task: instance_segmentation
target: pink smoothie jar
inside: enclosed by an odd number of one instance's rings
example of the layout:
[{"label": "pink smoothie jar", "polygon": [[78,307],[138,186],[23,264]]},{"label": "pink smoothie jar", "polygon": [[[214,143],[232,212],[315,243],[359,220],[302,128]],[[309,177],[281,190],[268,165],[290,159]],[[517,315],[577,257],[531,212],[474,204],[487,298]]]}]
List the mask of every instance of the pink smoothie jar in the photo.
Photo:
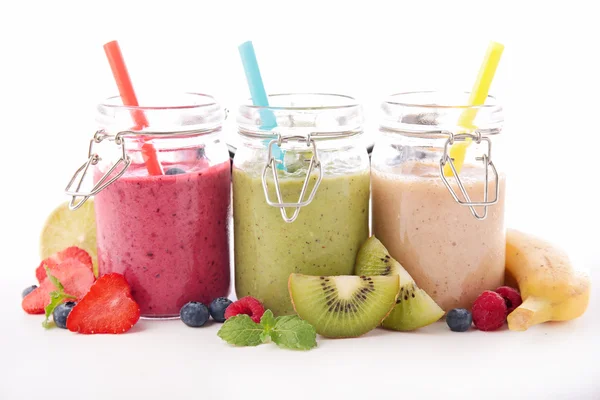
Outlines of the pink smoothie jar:
[{"label": "pink smoothie jar", "polygon": [[[221,133],[225,112],[212,96],[188,93],[180,95],[142,98],[146,105],[138,107],[124,106],[119,96],[108,99],[97,107],[97,124],[99,128],[90,143],[89,157],[70,182],[67,193],[72,196],[70,207],[75,210],[93,195],[97,228],[98,267],[100,275],[115,272],[123,274],[131,286],[133,296],[140,306],[142,318],[176,318],[182,306],[191,301],[198,301],[207,305],[215,298],[228,295],[230,286],[229,231],[231,177],[229,154]],[[148,147],[155,153],[163,173],[150,173],[147,167]],[[143,113],[149,126],[139,130],[134,121],[136,113]],[[93,176],[93,188],[85,193],[82,189],[86,175]]]}]

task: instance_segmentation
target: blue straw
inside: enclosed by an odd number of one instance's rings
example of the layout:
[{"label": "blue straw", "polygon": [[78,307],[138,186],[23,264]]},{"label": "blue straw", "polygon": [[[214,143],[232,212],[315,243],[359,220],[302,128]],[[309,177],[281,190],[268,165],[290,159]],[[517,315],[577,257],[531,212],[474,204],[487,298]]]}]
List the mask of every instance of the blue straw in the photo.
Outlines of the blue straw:
[{"label": "blue straw", "polygon": [[[257,60],[253,45],[251,41],[246,41],[238,47],[252,99],[253,105],[263,107],[269,107],[268,97],[265,90]],[[260,109],[261,123],[261,129],[266,130],[271,130],[277,126],[276,119],[271,110]],[[274,157],[283,162],[283,153],[276,144],[273,148]],[[278,164],[278,169],[283,169],[283,164]]]}]

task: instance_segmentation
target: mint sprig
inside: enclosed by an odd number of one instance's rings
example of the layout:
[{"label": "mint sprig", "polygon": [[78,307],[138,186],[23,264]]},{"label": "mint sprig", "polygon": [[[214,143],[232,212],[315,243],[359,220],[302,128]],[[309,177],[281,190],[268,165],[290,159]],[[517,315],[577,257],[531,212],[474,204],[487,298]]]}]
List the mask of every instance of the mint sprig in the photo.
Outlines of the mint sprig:
[{"label": "mint sprig", "polygon": [[280,347],[299,350],[309,350],[317,346],[316,341],[316,331],[314,327],[297,316],[281,316],[276,319],[276,324],[270,333],[271,340]]},{"label": "mint sprig", "polygon": [[272,330],[276,327],[276,320],[271,310],[266,310],[261,318],[260,322],[260,326],[261,326],[263,330],[260,336],[262,343],[266,342],[270,339]]},{"label": "mint sprig", "polygon": [[230,318],[226,321],[218,332],[218,336],[230,344],[238,346],[254,346],[271,341],[280,347],[289,349],[302,350],[308,350],[317,346],[316,341],[316,332],[313,326],[308,323],[297,316],[283,316],[275,318],[271,310],[266,310],[259,323],[254,322],[248,315],[241,314]]},{"label": "mint sprig", "polygon": [[222,326],[218,333],[219,337],[231,344],[239,346],[255,346],[264,342],[261,336],[264,330],[261,326],[253,321],[248,315],[241,314],[228,319]]},{"label": "mint sprig", "polygon": [[53,312],[56,307],[64,302],[69,299],[76,299],[76,297],[68,294],[64,292],[64,288],[60,281],[50,273],[49,269],[45,266],[45,270],[48,277],[57,290],[50,292],[51,301],[45,308],[45,319],[42,324],[44,328],[48,329],[53,327],[54,323],[49,321],[49,317]]}]

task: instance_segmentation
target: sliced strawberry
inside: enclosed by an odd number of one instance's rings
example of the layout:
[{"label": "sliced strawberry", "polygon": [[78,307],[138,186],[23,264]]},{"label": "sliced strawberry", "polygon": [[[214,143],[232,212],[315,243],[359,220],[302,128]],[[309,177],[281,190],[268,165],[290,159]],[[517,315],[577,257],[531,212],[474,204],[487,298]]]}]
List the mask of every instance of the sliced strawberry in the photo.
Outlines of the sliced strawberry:
[{"label": "sliced strawberry", "polygon": [[52,275],[57,278],[59,282],[63,285],[65,293],[66,293],[81,299],[88,293],[95,279],[92,269],[76,260],[67,260],[54,267],[49,268]]},{"label": "sliced strawberry", "polygon": [[67,319],[67,327],[70,331],[88,334],[106,333],[117,334],[124,333],[133,327],[140,317],[140,308],[131,295],[131,288],[122,274],[112,273],[101,276],[93,285],[89,291],[72,310]]},{"label": "sliced strawberry", "polygon": [[44,310],[45,306],[49,304],[51,300],[49,293],[57,289],[55,287],[47,277],[40,285],[40,286],[23,298],[22,303],[22,307],[24,311],[30,314],[44,314]]},{"label": "sliced strawberry", "polygon": [[[83,298],[93,284],[95,278],[91,269],[76,259],[70,259],[59,264],[55,264],[49,267],[52,275],[57,278],[64,288],[64,292],[79,299]],[[44,309],[51,301],[49,293],[57,289],[48,277],[45,277],[40,286],[25,297],[22,301],[22,306],[25,311],[30,314],[44,314]]]},{"label": "sliced strawberry", "polygon": [[49,257],[42,261],[36,270],[36,277],[41,284],[46,277],[46,272],[44,268],[44,265],[50,268],[68,260],[76,260],[93,270],[93,264],[91,256],[84,250],[78,247],[74,246],[68,248]]}]

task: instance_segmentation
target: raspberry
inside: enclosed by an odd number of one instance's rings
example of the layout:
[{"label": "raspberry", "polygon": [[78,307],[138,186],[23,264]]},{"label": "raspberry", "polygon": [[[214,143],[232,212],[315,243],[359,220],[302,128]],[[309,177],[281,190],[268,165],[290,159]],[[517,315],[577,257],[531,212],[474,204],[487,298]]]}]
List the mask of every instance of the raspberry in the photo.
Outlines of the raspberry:
[{"label": "raspberry", "polygon": [[225,319],[228,319],[236,315],[243,314],[249,315],[254,322],[259,323],[261,318],[265,311],[263,305],[256,299],[250,296],[247,296],[235,302],[228,306],[225,312]]},{"label": "raspberry", "polygon": [[486,331],[492,331],[501,327],[506,320],[507,307],[503,297],[497,293],[492,291],[484,291],[475,301],[472,308],[473,323],[479,330]]},{"label": "raspberry", "polygon": [[507,308],[507,315],[509,314],[516,308],[522,304],[522,299],[519,292],[515,289],[511,287],[507,286],[503,286],[496,289],[495,292],[499,294],[504,298]]}]

